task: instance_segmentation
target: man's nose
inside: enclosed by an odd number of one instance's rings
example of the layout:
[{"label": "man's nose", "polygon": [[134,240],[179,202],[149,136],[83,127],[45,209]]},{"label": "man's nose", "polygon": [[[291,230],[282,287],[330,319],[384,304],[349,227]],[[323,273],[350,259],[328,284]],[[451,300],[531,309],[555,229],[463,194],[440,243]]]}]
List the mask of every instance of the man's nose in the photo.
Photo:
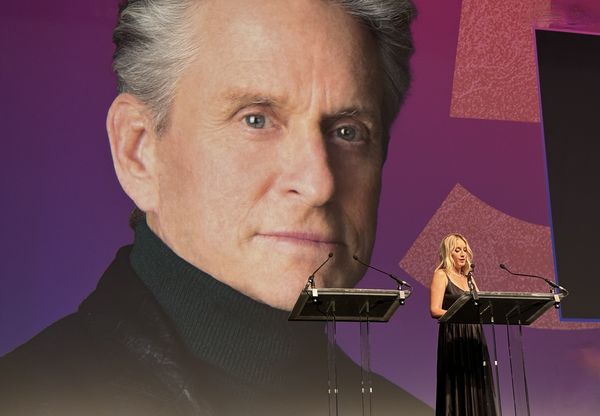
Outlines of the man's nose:
[{"label": "man's nose", "polygon": [[334,170],[329,156],[327,142],[319,127],[301,129],[286,139],[285,151],[286,155],[284,159],[280,179],[281,190],[287,195],[300,200],[309,206],[322,206],[326,204],[332,199],[335,189],[335,179]]}]

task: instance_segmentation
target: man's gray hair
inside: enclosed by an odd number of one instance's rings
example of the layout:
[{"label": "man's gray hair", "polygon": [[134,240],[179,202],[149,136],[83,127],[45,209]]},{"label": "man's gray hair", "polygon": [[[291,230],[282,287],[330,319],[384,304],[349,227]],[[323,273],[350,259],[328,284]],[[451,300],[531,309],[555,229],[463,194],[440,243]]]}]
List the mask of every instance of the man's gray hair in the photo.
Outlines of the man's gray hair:
[{"label": "man's gray hair", "polygon": [[[131,0],[123,2],[120,8],[118,23],[113,33],[113,38],[116,48],[113,59],[113,68],[118,78],[118,91],[130,93],[149,106],[153,114],[156,131],[160,134],[168,125],[168,115],[180,76],[192,59],[195,51],[192,40],[191,15],[192,6],[202,0]],[[387,131],[400,108],[410,83],[409,59],[413,51],[410,23],[415,15],[415,10],[410,0],[330,0],[342,7],[368,29],[376,41],[385,76],[384,85],[385,102],[382,117],[386,133],[385,143],[387,148]]]}]

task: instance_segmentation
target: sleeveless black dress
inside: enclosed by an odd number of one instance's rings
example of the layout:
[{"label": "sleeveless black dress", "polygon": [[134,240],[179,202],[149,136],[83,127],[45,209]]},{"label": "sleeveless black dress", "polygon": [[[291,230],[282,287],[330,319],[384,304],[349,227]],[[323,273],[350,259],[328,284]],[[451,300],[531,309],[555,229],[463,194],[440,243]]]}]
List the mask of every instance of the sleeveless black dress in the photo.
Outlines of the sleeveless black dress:
[{"label": "sleeveless black dress", "polygon": [[[481,324],[468,324],[440,323],[438,339],[437,370],[436,416],[459,416],[464,415],[493,416],[497,414],[495,402],[495,394],[489,355]],[[442,307],[445,311],[461,296],[467,292],[458,287],[448,277]]]}]

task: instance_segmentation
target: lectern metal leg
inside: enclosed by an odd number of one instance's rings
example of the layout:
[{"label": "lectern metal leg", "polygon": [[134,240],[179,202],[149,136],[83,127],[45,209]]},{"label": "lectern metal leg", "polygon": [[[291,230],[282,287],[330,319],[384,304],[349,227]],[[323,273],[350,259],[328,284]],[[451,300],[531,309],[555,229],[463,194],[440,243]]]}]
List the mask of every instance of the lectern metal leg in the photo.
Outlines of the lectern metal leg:
[{"label": "lectern metal leg", "polygon": [[525,357],[523,349],[522,334],[522,326],[520,322],[518,326],[519,348],[520,348],[521,364],[523,376],[524,391],[525,395],[525,400],[527,412],[526,414],[530,416],[530,405],[527,380],[525,364]]},{"label": "lectern metal leg", "polygon": [[370,354],[369,316],[364,318],[366,319],[360,321],[361,366],[361,383],[362,405],[362,412],[363,416],[372,416],[372,396],[373,392],[371,375]]},{"label": "lectern metal leg", "polygon": [[530,415],[530,409],[528,393],[527,380],[525,370],[525,363],[522,342],[522,327],[519,321],[519,325],[507,325],[507,336],[511,373],[511,378],[515,416]]},{"label": "lectern metal leg", "polygon": [[334,315],[328,315],[328,318],[326,326],[326,330],[328,342],[327,341],[328,371],[328,387],[329,409],[329,416],[338,416],[338,395],[337,372],[336,352],[337,348],[336,333],[336,321]]},{"label": "lectern metal leg", "polygon": [[[485,336],[483,321],[484,314],[490,313],[493,323],[493,306],[491,303],[485,304],[477,303],[476,306],[480,321],[479,328],[482,337],[481,348],[482,367],[481,368],[484,386],[489,386],[493,384],[493,367],[489,367],[492,363],[488,362],[489,356],[489,351],[487,345],[483,340]],[[497,397],[494,391],[491,391],[493,397],[486,398],[485,404],[486,408],[486,414],[494,414],[496,409],[497,404],[495,400]],[[491,381],[487,379],[491,377]]]},{"label": "lectern metal leg", "polygon": [[491,320],[491,327],[493,343],[493,356],[494,354],[493,362],[495,377],[496,400],[497,402],[498,415],[502,416],[502,404],[500,388],[499,367],[498,363],[497,342],[495,326],[494,318],[492,315]]}]

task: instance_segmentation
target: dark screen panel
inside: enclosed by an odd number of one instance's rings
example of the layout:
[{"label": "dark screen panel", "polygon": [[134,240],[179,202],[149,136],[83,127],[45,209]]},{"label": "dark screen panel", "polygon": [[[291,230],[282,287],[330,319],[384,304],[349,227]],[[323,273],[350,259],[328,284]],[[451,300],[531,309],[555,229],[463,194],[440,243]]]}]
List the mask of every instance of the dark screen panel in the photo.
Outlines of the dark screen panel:
[{"label": "dark screen panel", "polygon": [[562,317],[573,319],[600,319],[600,187],[600,36],[556,31],[537,30],[536,35],[540,88],[554,244],[559,284],[569,289],[571,295],[563,302]]}]

